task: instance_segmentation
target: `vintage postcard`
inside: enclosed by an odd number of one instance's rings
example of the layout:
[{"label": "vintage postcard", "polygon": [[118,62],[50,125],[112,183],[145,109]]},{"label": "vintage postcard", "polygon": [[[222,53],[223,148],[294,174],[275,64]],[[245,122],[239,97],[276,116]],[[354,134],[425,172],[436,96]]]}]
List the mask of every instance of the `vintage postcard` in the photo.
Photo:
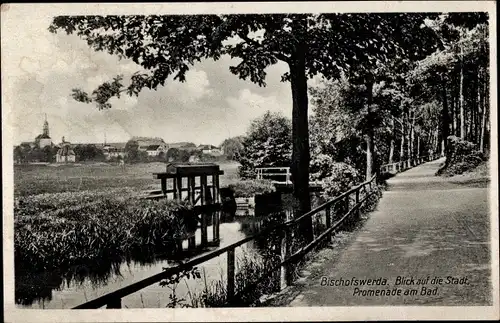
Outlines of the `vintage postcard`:
[{"label": "vintage postcard", "polygon": [[2,145],[4,302],[5,322],[323,321],[458,319],[499,319],[497,83],[496,11],[494,1],[337,1],[321,2],[62,4],[1,4]]}]

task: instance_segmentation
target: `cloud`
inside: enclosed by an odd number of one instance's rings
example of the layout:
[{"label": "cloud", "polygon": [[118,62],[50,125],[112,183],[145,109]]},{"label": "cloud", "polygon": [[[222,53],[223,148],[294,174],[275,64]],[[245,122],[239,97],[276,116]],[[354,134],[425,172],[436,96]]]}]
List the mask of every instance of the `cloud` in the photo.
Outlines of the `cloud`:
[{"label": "cloud", "polygon": [[279,96],[276,94],[267,95],[265,96],[254,93],[248,89],[240,90],[238,97],[228,97],[226,100],[230,108],[227,114],[229,128],[232,135],[238,135],[242,134],[246,131],[250,121],[263,115],[266,111],[277,112],[282,114],[287,117],[291,118],[292,108],[291,96]]},{"label": "cloud", "polygon": [[206,72],[202,70],[198,70],[193,68],[186,73],[186,82],[183,83],[169,79],[166,87],[171,95],[177,95],[177,100],[186,103],[192,103],[212,94],[213,92],[210,87],[210,83]]}]

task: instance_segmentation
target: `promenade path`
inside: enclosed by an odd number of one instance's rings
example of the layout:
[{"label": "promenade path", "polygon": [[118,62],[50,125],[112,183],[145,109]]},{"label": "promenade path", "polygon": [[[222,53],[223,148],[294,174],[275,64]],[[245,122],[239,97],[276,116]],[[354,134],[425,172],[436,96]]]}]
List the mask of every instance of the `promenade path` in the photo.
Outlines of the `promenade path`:
[{"label": "promenade path", "polygon": [[[299,294],[287,306],[413,305],[490,305],[492,301],[491,290],[489,206],[488,181],[463,180],[433,176],[445,159],[440,159],[419,166],[399,174],[388,180],[388,190],[384,192],[376,210],[372,213],[360,231],[339,255],[336,259],[325,260],[320,266],[318,275],[306,279]],[[387,286],[325,286],[321,286],[322,276],[330,280],[373,279],[387,279]],[[363,291],[400,288],[402,292],[413,289],[417,291],[417,295],[384,296],[353,295],[356,287]],[[446,284],[448,276],[467,279],[465,284]],[[414,281],[414,285],[396,285],[398,275]],[[432,291],[436,295],[420,295],[423,286]],[[435,276],[443,278],[443,284],[430,284]],[[424,282],[429,278],[426,285],[415,285],[422,278]]]}]

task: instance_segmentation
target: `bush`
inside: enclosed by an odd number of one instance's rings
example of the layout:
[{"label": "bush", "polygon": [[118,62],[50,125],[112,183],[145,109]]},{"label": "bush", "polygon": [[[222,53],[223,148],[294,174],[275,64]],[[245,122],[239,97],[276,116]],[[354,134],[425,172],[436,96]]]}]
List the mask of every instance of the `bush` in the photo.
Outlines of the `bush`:
[{"label": "bush", "polygon": [[348,190],[353,186],[358,184],[358,183],[362,182],[363,178],[359,172],[352,166],[346,163],[339,162],[331,164],[331,175],[327,177],[323,181],[323,196],[328,199],[333,198]]},{"label": "bush", "polygon": [[271,181],[265,180],[242,180],[227,186],[234,192],[234,197],[251,197],[258,194],[264,194],[274,192],[275,188]]},{"label": "bush", "polygon": [[319,154],[312,159],[310,165],[310,181],[320,181],[332,175],[332,166],[334,163],[333,159],[331,156],[324,154]]},{"label": "bush", "polygon": [[475,168],[484,161],[486,160],[484,154],[477,150],[477,146],[473,143],[459,138],[455,136],[450,136],[448,139],[448,143],[445,166],[437,171],[437,175],[451,176],[465,173]]}]

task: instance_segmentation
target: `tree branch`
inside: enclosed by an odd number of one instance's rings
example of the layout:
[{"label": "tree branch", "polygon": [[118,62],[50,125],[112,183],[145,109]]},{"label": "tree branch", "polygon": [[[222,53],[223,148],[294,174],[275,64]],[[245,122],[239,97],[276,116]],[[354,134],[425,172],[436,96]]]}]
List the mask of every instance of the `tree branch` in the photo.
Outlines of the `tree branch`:
[{"label": "tree branch", "polygon": [[282,53],[277,52],[268,50],[263,47],[260,43],[252,39],[240,32],[239,34],[238,32],[238,36],[242,39],[248,44],[261,49],[262,50],[272,55],[278,59],[288,63],[290,62],[290,58],[284,54]]}]

